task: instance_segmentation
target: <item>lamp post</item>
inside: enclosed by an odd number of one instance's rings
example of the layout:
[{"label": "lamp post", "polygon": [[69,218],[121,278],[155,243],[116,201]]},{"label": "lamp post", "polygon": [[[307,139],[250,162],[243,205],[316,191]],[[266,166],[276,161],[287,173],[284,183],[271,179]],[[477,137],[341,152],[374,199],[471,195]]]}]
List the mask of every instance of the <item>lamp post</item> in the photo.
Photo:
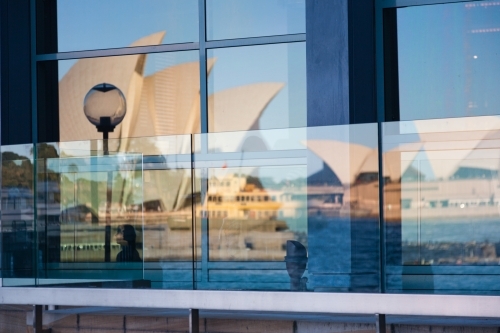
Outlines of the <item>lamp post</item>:
[{"label": "lamp post", "polygon": [[[98,132],[103,132],[103,155],[109,155],[109,148],[108,144],[109,132],[113,132],[115,127],[122,121],[126,113],[126,101],[122,92],[116,86],[106,83],[102,83],[92,87],[85,97],[84,102],[84,112],[89,122],[96,126]],[[112,191],[112,171],[108,171],[107,176],[105,236],[105,262],[111,262],[111,213]]]}]

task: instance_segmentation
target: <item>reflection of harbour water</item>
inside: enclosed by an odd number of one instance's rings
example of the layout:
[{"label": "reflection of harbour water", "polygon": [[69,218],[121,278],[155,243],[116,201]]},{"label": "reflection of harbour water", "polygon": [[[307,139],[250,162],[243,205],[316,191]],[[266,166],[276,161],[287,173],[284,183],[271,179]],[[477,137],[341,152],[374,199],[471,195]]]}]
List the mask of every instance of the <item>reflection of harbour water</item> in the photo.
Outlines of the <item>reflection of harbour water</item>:
[{"label": "reflection of harbour water", "polygon": [[449,220],[427,220],[421,221],[419,228],[416,222],[403,221],[402,226],[403,242],[418,242],[418,234],[420,233],[420,243],[457,242],[463,243],[470,242],[500,242],[500,218],[488,217],[482,219],[449,221]]},{"label": "reflection of harbour water", "polygon": [[492,217],[467,220],[463,219],[454,221],[444,220],[423,220],[419,225],[415,222],[403,222],[402,227],[402,260],[404,264],[449,265],[500,265],[500,221]]}]

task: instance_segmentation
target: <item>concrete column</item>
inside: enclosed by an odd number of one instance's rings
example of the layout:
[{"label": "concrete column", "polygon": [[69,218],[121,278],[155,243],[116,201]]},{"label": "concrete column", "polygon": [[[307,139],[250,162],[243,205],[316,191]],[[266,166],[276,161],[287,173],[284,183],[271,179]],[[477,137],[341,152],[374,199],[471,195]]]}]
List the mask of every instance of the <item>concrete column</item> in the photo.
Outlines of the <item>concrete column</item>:
[{"label": "concrete column", "polygon": [[[374,32],[374,0],[306,0],[307,68],[307,127],[372,123],[377,121],[375,102],[375,55]],[[379,245],[378,240],[378,221],[372,218],[364,220],[354,216],[324,216],[309,209],[308,224],[309,280],[308,287],[317,291],[361,291],[372,292],[378,290]],[[323,170],[308,178],[308,189],[329,191],[327,187],[341,186],[350,184],[342,184],[328,165],[324,162]],[[309,128],[308,140],[330,139],[327,134],[322,138],[317,137],[318,129]],[[333,127],[327,131],[337,131],[346,138],[350,137],[350,130],[345,127]],[[349,159],[340,152],[328,152],[349,164]],[[318,167],[311,158],[307,167]],[[325,191],[325,195],[336,195]]]}]

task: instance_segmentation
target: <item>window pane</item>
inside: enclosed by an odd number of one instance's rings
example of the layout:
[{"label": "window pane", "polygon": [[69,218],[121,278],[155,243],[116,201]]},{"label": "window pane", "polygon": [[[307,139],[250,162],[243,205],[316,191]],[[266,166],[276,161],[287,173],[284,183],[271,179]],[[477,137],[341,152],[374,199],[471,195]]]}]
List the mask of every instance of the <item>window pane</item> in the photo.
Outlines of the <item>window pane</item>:
[{"label": "window pane", "polygon": [[208,106],[209,132],[217,132],[241,130],[298,127],[306,125],[306,54],[305,43],[292,43],[288,44],[280,44],[208,50]]},{"label": "window pane", "polygon": [[[57,0],[57,25],[58,51],[61,52],[122,47],[194,42],[198,42],[198,0],[150,0],[146,1],[132,0],[91,0],[77,1]],[[50,2],[45,2],[43,6],[49,6]]]},{"label": "window pane", "polygon": [[[38,226],[46,231],[38,233],[41,256],[46,271],[39,272],[38,284],[55,283],[65,284],[81,282],[83,277],[87,279],[132,281],[143,279],[144,248],[143,243],[143,219],[139,210],[129,209],[143,203],[142,154],[126,154],[113,152],[111,156],[97,156],[95,151],[79,151],[61,150],[58,144],[40,143],[38,147],[37,185],[39,190],[37,206],[38,210]],[[90,147],[96,143],[88,142]]]},{"label": "window pane", "polygon": [[[199,64],[197,51],[175,52],[82,59],[77,61],[73,60],[58,61],[59,88],[58,89],[60,141],[86,140],[102,138],[102,134],[86,118],[83,111],[83,100],[90,89],[97,84],[102,83],[113,84],[123,92],[127,106],[127,112],[121,124],[110,134],[110,138],[123,138],[198,133],[200,125],[199,92]],[[43,100],[50,100],[45,94]]]},{"label": "window pane", "polygon": [[207,0],[207,40],[214,40],[265,36],[305,33],[305,0]]},{"label": "window pane", "polygon": [[500,107],[500,80],[500,62],[498,58],[500,51],[500,7],[490,2],[471,2],[463,3],[402,8],[397,11],[398,50],[399,62],[400,120],[486,115],[497,114]]},{"label": "window pane", "polygon": [[1,229],[2,241],[2,257],[1,266],[3,286],[34,286],[37,275],[35,255],[36,241],[36,227],[34,215],[34,181],[33,144],[1,146],[2,166],[2,195],[1,199],[2,217]]},{"label": "window pane", "polygon": [[500,144],[498,137],[500,130],[500,116],[483,116],[384,123],[383,128],[383,138],[384,192],[387,265],[387,292],[461,293],[498,293],[498,285],[500,250],[500,186],[499,182],[500,160]]},{"label": "window pane", "polygon": [[197,289],[289,290],[296,291],[341,291],[378,291],[379,248],[378,169],[377,124],[360,124],[320,127],[199,134],[194,136],[194,164],[202,177],[200,199],[194,210],[198,227],[201,231],[201,255],[198,259],[200,279],[197,283]]},{"label": "window pane", "polygon": [[[192,189],[199,192],[199,186],[192,186],[190,164],[191,135],[163,137],[134,138],[126,140],[108,140],[109,156],[104,156],[104,144],[102,140],[44,143],[38,144],[38,224],[46,233],[38,232],[44,270],[39,272],[38,284],[71,284],[85,279],[89,282],[104,282],[116,279],[114,287],[146,287],[170,289],[191,289],[193,284],[193,270]],[[135,153],[121,152],[124,141],[131,141],[127,148]],[[106,226],[110,226],[112,237],[106,238]],[[108,263],[106,259],[106,243],[110,246]],[[123,280],[135,283],[117,283]]]}]

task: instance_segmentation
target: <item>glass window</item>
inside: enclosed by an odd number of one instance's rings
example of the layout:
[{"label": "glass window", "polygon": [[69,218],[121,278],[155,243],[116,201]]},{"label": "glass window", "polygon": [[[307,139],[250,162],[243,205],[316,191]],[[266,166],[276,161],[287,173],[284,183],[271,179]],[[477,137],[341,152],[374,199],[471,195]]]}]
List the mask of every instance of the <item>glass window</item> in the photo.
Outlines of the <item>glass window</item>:
[{"label": "glass window", "polygon": [[[139,46],[178,43],[197,42],[199,34],[198,23],[198,0],[150,0],[146,1],[132,0],[109,0],[105,1],[95,0],[76,1],[57,0],[57,43],[59,52],[112,48],[132,46]],[[43,7],[49,6],[54,2],[43,1]],[[49,8],[44,8],[45,13],[50,12]]]},{"label": "glass window", "polygon": [[[198,200],[192,193],[193,189],[199,193],[199,186],[192,185],[189,155],[183,153],[185,146],[190,147],[190,135],[131,139],[131,144],[126,148],[135,153],[122,152],[123,140],[109,140],[110,156],[103,156],[103,141],[79,141],[38,144],[38,222],[46,227],[47,233],[38,233],[44,270],[39,272],[39,284],[49,283],[55,279],[60,283],[75,283],[75,279],[84,278],[101,280],[138,280],[131,284],[116,284],[125,287],[146,287],[170,289],[192,289],[193,233],[192,204]],[[109,262],[106,258],[106,244],[110,245]],[[111,228],[111,237],[106,238],[106,226]],[[109,202],[109,221],[107,208]]]},{"label": "glass window", "polygon": [[383,129],[383,155],[385,184],[384,193],[387,265],[387,291],[392,292],[458,293],[492,293],[497,291],[500,257],[500,186],[499,182],[500,168],[500,145],[498,138],[500,131],[500,116],[484,116],[384,123]]},{"label": "glass window", "polygon": [[472,116],[497,114],[500,107],[500,80],[500,62],[498,58],[500,51],[500,7],[497,2],[477,1],[476,2],[410,7],[397,9],[397,41],[399,68],[399,84],[400,120]]},{"label": "glass window", "polygon": [[[200,131],[199,74],[198,51],[175,52],[106,57],[59,61],[58,70],[59,88],[55,97],[59,102],[59,128],[61,141],[85,140],[102,138],[102,134],[86,118],[83,111],[83,100],[89,90],[98,83],[110,83],[119,88],[125,96],[127,108],[125,117],[121,124],[110,134],[110,138],[124,138],[196,133]],[[43,99],[49,99],[45,93]]]},{"label": "glass window", "polygon": [[[197,249],[202,255],[197,263],[201,268],[197,289],[291,290],[313,291],[378,290],[379,249],[379,222],[377,124],[352,125],[319,127],[201,134],[195,135],[194,163],[202,176],[201,199],[195,210],[197,224],[201,230],[201,243]],[[240,201],[213,202],[206,199],[209,195],[240,196]],[[202,146],[208,146],[208,153],[203,153]],[[203,211],[211,212],[203,218]]]},{"label": "glass window", "polygon": [[214,40],[229,39],[266,36],[305,33],[305,0],[207,0],[207,40]]},{"label": "glass window", "polygon": [[1,234],[2,258],[1,265],[3,286],[28,286],[35,285],[36,271],[36,264],[33,254],[36,248],[36,226],[34,212],[34,185],[33,144],[6,146],[1,147],[2,167],[2,184],[1,207],[2,213]]},{"label": "glass window", "polygon": [[208,114],[210,132],[241,131],[252,129],[263,129],[297,127],[306,126],[306,52],[305,43],[289,43],[258,46],[240,47],[221,49],[213,49],[208,51]]}]

